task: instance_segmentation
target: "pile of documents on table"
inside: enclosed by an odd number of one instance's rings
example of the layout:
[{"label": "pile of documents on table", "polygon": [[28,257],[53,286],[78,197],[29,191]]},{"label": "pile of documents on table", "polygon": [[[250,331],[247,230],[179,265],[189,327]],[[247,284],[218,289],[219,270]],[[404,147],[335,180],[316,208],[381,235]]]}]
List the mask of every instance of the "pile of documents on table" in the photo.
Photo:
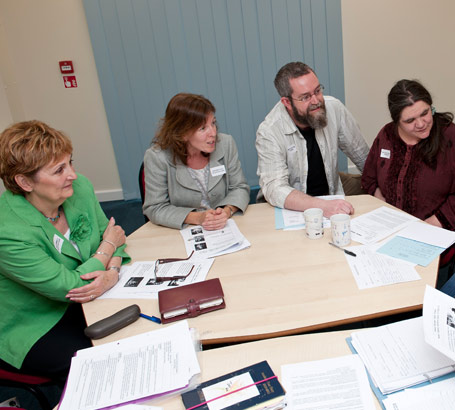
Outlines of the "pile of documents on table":
[{"label": "pile of documents on table", "polygon": [[65,391],[60,405],[59,410],[94,410],[140,400],[148,400],[189,387],[190,382],[201,372],[199,366],[193,341],[187,321],[181,321],[174,325],[110,343],[78,351],[77,355],[73,357]]},{"label": "pile of documents on table", "polygon": [[354,253],[356,257],[345,255],[359,289],[363,289],[422,279],[414,267],[417,265],[426,266],[455,242],[455,233],[423,222],[411,215],[388,207],[383,206],[351,220],[351,239],[364,245],[345,248]]},{"label": "pile of documents on table", "polygon": [[[454,409],[455,397],[454,391],[455,383],[455,300],[454,299],[428,286],[425,293],[423,317],[406,320],[379,327],[359,331],[352,334],[352,345],[363,361],[371,377],[373,390],[385,407],[395,410],[415,409],[429,409],[423,404],[422,396],[431,395],[432,399],[432,408],[443,409],[450,397],[451,408]],[[411,387],[415,388],[394,394],[390,394]]]}]

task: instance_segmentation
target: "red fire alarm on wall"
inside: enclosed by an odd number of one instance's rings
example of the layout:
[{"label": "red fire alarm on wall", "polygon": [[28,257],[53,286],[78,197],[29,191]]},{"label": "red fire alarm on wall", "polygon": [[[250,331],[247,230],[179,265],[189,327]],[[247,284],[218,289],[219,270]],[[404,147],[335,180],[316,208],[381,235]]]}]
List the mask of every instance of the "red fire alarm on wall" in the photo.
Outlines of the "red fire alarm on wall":
[{"label": "red fire alarm on wall", "polygon": [[63,80],[64,82],[65,88],[77,88],[77,85],[76,76],[63,76]]},{"label": "red fire alarm on wall", "polygon": [[74,73],[73,62],[71,61],[60,61],[59,64],[60,70],[62,74],[67,74]]}]

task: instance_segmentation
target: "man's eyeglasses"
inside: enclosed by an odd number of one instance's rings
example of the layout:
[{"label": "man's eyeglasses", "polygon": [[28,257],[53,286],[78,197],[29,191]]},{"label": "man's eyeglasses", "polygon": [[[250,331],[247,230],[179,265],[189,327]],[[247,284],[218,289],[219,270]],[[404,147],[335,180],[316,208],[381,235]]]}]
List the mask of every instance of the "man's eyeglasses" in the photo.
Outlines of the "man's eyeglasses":
[{"label": "man's eyeglasses", "polygon": [[313,93],[307,93],[302,96],[298,98],[293,98],[292,96],[288,97],[293,100],[301,102],[305,102],[305,103],[310,101],[313,95],[317,97],[319,97],[322,93],[324,89],[324,87],[321,83],[314,91]]},{"label": "man's eyeglasses", "polygon": [[161,266],[165,264],[174,262],[185,261],[189,260],[192,256],[194,252],[194,251],[186,258],[167,258],[157,259],[155,263],[154,269],[155,283],[159,283],[167,281],[178,280],[187,278],[192,272],[194,268],[194,265],[192,265],[190,270],[189,271],[186,275],[164,276],[158,276],[157,274],[160,267]]}]

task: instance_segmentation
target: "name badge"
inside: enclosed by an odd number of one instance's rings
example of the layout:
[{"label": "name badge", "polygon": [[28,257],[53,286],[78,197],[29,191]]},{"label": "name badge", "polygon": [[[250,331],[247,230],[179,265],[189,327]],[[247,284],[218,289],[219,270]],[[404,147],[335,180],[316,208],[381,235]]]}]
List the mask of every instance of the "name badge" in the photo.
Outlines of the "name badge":
[{"label": "name badge", "polygon": [[214,177],[226,174],[226,170],[224,165],[220,165],[220,166],[210,168],[211,175]]},{"label": "name badge", "polygon": [[381,158],[385,158],[390,159],[390,150],[385,149],[381,149],[381,153],[380,156]]},{"label": "name badge", "polygon": [[293,143],[293,145],[290,145],[287,149],[288,153],[291,154],[296,152],[296,147]]},{"label": "name badge", "polygon": [[54,234],[53,241],[54,246],[56,250],[57,250],[60,254],[62,249],[63,243],[64,242],[62,238],[61,238],[56,234]]}]

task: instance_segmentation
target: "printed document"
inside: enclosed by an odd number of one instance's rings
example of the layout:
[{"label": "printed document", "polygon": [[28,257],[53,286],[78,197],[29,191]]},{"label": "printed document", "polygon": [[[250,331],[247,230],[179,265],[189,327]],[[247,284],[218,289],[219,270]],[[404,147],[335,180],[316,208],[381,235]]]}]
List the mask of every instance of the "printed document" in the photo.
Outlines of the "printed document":
[{"label": "printed document", "polygon": [[452,372],[455,362],[447,357],[424,341],[423,317],[406,320],[375,328],[366,329],[352,333],[352,344],[363,361],[375,384],[383,394],[388,394],[408,387],[413,386]]},{"label": "printed document", "polygon": [[452,245],[455,241],[455,233],[420,221],[414,221],[406,227],[398,232],[396,236],[387,241],[378,251],[379,252],[397,258],[413,262],[426,267],[430,262],[441,254],[444,250]]},{"label": "printed document", "polygon": [[354,218],[351,221],[351,240],[364,244],[369,244],[377,242],[405,227],[411,222],[417,220],[417,218],[406,213],[383,206],[372,211]]},{"label": "printed document", "polygon": [[202,228],[202,226],[191,226],[179,231],[183,238],[187,254],[189,255],[194,251],[193,258],[210,258],[221,255],[231,253],[245,249],[251,246],[249,242],[241,233],[233,219],[228,219],[224,228],[219,230],[209,231]]},{"label": "printed document", "polygon": [[77,355],[73,357],[65,391],[59,410],[94,410],[142,399],[150,399],[154,396],[186,387],[194,375],[201,373],[187,321],[181,321],[174,325],[110,343],[78,351]]},{"label": "printed document", "polygon": [[436,383],[430,384],[417,388],[406,389],[406,390],[389,395],[383,402],[386,410],[453,410],[455,402],[455,378],[453,377]]},{"label": "printed document", "polygon": [[158,265],[157,275],[170,277],[175,276],[183,276],[188,275],[185,279],[176,279],[159,283],[155,279],[155,261],[139,261],[134,263],[130,266],[122,266],[120,273],[119,279],[115,286],[97,298],[134,299],[157,299],[159,291],[198,282],[204,281],[215,259],[192,259]]},{"label": "printed document", "polygon": [[453,360],[455,360],[455,299],[427,285],[424,297],[423,317],[425,341]]},{"label": "printed document", "polygon": [[375,408],[364,365],[357,355],[350,355],[330,359],[282,365],[281,370],[283,385],[286,391],[286,397],[290,409],[297,410],[335,409],[346,410],[350,409],[361,410],[371,410]]},{"label": "printed document", "polygon": [[348,263],[353,274],[359,289],[364,289],[411,281],[420,280],[420,276],[412,264],[384,255],[376,253],[373,248],[366,246],[350,246],[348,250],[355,253],[356,257],[345,254]]}]

